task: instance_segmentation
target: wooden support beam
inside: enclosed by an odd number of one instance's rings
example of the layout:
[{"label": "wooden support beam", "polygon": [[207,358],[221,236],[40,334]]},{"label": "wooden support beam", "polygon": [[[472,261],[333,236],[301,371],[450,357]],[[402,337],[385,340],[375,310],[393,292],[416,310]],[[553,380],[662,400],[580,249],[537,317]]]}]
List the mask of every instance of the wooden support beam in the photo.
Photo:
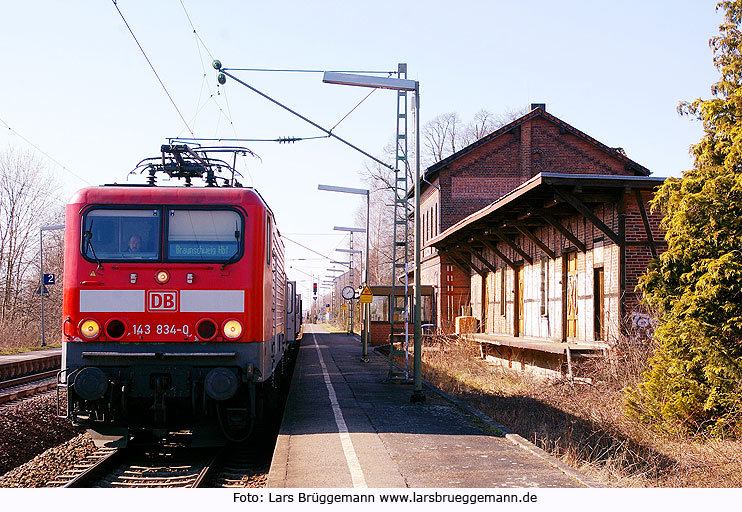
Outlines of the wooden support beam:
[{"label": "wooden support beam", "polygon": [[531,240],[535,244],[551,259],[556,259],[556,255],[554,251],[550,249],[547,245],[532,233],[527,227],[515,224],[512,226],[514,227],[525,236]]},{"label": "wooden support beam", "polygon": [[634,189],[634,196],[638,206],[643,222],[649,245],[653,258],[658,258],[658,252],[656,246],[654,242],[653,235],[651,228],[641,195],[640,190]]},{"label": "wooden support beam", "polygon": [[497,237],[508,245],[526,261],[530,264],[533,264],[533,258],[517,244],[498,228],[489,228],[488,230],[497,236]]},{"label": "wooden support beam", "polygon": [[[467,262],[464,255],[458,250],[453,251],[459,258],[463,260],[477,273],[484,278],[486,278],[486,272],[485,272],[471,261],[471,257]],[[468,247],[462,249],[472,254],[474,254],[472,249]]]},{"label": "wooden support beam", "polygon": [[472,248],[469,248],[469,252],[477,259],[483,263],[489,270],[493,272],[497,272],[498,268],[485,259],[483,255],[481,255],[476,251]]},{"label": "wooden support beam", "polygon": [[471,274],[471,269],[468,265],[464,264],[456,259],[456,255],[448,250],[439,249],[439,251],[443,253],[451,262],[466,274],[469,275]]},{"label": "wooden support beam", "polygon": [[549,224],[553,227],[564,236],[578,248],[581,252],[586,253],[586,244],[580,240],[570,231],[561,224],[556,218],[549,214],[543,211],[537,213]]},{"label": "wooden support beam", "polygon": [[486,248],[490,250],[494,253],[504,262],[510,267],[515,270],[518,267],[493,244],[484,239],[480,238],[476,239],[483,244]]},{"label": "wooden support beam", "polygon": [[618,246],[622,246],[623,242],[619,236],[593,213],[591,209],[570,192],[563,190],[558,187],[553,187],[556,194],[573,207],[581,214],[587,218],[590,222],[607,236]]}]

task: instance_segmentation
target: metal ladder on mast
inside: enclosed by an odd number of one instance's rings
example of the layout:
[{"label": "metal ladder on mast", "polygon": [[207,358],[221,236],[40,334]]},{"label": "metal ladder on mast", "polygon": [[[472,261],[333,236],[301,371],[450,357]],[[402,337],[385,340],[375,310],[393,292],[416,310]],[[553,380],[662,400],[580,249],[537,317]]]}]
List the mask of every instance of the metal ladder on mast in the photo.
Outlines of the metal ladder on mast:
[{"label": "metal ladder on mast", "polygon": [[[408,183],[408,113],[407,91],[399,90],[397,96],[396,162],[395,161],[393,234],[392,283],[391,287],[389,365],[388,381],[409,381],[409,357],[408,350],[410,334],[409,329],[410,312],[409,277],[408,271],[409,263],[408,241],[409,233],[409,204],[407,199]],[[404,286],[404,301],[401,307],[397,307],[396,289],[400,287],[397,280],[400,276]],[[401,79],[407,79],[407,63],[399,63],[397,77]],[[404,356],[404,367],[395,366],[394,361],[395,356]],[[395,326],[395,317],[400,318],[404,324],[401,328]],[[401,269],[403,276],[398,275]]]}]

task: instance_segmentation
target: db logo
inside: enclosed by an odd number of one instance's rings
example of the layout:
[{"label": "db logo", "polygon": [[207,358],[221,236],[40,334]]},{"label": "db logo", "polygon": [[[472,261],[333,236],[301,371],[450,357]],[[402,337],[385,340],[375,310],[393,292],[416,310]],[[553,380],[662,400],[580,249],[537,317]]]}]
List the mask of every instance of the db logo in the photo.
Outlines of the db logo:
[{"label": "db logo", "polygon": [[177,311],[177,291],[147,291],[147,311]]}]

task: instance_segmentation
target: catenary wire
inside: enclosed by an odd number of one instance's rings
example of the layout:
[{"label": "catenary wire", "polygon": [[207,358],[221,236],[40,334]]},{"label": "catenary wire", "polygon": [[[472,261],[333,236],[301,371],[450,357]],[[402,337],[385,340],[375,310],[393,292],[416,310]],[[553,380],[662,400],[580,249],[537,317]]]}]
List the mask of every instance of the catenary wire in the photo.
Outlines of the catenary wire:
[{"label": "catenary wire", "polygon": [[[233,120],[226,87],[224,89],[224,98],[227,109],[227,113],[225,113],[221,106],[216,100],[207,79],[206,67],[203,61],[203,57],[200,47],[203,47],[213,61],[213,56],[198,32],[193,21],[182,0],[179,1],[183,10],[196,38],[196,44],[203,72],[203,76],[210,94],[209,100],[212,100],[220,112],[220,118],[222,115],[228,120],[236,139],[237,135],[236,127]],[[245,156],[241,155],[242,160],[249,179],[250,183],[254,185],[254,180]],[[194,117],[194,124],[195,119],[203,108],[208,104],[208,99],[198,110]],[[199,97],[199,105],[200,103],[200,95]]]},{"label": "catenary wire", "polygon": [[173,106],[190,133],[194,136],[194,134],[184,117],[168,90],[150,60],[143,48],[136,37],[123,14],[117,4],[117,0],[112,0],[115,7],[126,26],[146,60]]},{"label": "catenary wire", "polygon": [[197,39],[201,44],[212,60],[213,56],[198,33],[184,4],[182,0],[179,1],[187,18],[193,30],[193,32]]}]

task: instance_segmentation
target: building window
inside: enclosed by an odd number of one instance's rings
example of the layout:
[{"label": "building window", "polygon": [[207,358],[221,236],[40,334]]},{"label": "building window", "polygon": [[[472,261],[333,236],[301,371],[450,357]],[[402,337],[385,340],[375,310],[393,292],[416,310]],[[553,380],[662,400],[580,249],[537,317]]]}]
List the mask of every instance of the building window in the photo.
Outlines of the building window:
[{"label": "building window", "polygon": [[540,263],[540,273],[541,277],[540,286],[540,313],[542,317],[548,317],[548,283],[549,277],[548,266],[549,260],[547,256],[542,256]]},{"label": "building window", "polygon": [[445,270],[445,279],[446,309],[445,318],[449,321],[453,321],[454,316],[454,269],[453,265],[447,264]]},{"label": "building window", "polygon": [[370,307],[370,321],[375,322],[389,322],[389,297],[385,295],[374,295]]},{"label": "building window", "polygon": [[[393,317],[394,323],[404,323],[405,319],[405,296],[394,296],[394,308]],[[412,311],[409,311],[410,317],[408,318],[408,322],[412,322]],[[412,300],[410,297],[410,301]]]},{"label": "building window", "polygon": [[421,297],[421,324],[431,324],[433,320],[433,300],[432,296],[426,295]]},{"label": "building window", "polygon": [[428,222],[429,238],[432,238],[433,234],[432,217],[433,219],[433,210],[432,206],[429,210],[428,215]]}]

